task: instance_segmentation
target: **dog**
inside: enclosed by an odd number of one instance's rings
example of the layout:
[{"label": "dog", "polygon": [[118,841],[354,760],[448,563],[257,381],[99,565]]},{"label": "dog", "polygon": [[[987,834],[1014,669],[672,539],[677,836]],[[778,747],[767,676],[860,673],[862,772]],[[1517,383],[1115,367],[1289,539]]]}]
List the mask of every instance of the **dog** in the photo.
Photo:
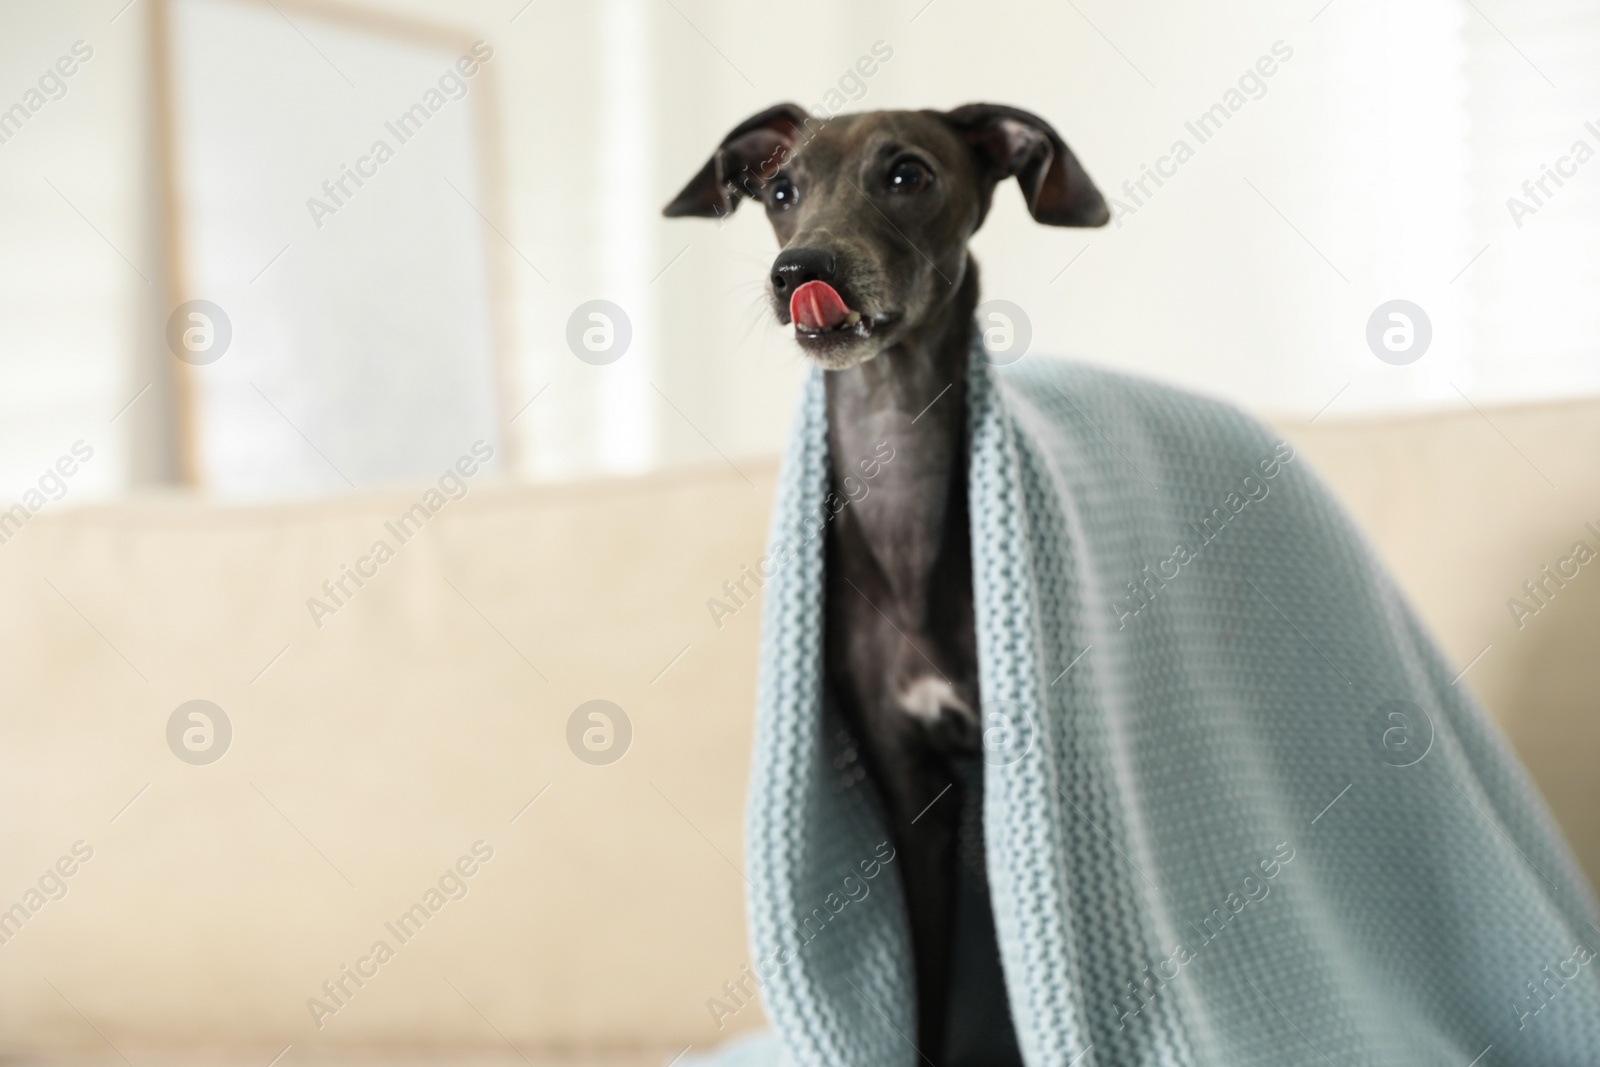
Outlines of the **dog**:
[{"label": "dog", "polygon": [[1095,227],[1110,220],[1106,202],[1061,137],[1039,116],[1008,106],[975,103],[947,111],[879,111],[819,119],[794,104],[780,104],[739,123],[663,214],[724,218],[745,198],[762,203],[781,246],[768,278],[774,312],[808,358],[824,368],[832,486],[843,497],[859,461],[888,441],[894,460],[882,466],[871,491],[837,513],[826,539],[825,682],[862,750],[900,855],[916,986],[918,1052],[935,1067],[1019,1064],[982,870],[981,812],[983,720],[978,680],[967,491],[966,377],[979,291],[978,269],[966,246],[986,217],[997,184],[1015,176],[1034,220],[1054,226]]}]

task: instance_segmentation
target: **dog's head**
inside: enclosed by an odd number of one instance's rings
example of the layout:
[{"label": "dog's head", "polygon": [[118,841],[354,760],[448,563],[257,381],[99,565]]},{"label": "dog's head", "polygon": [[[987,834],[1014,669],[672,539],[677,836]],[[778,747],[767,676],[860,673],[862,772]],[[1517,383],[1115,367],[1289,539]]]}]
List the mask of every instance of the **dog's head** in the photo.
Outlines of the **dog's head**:
[{"label": "dog's head", "polygon": [[782,248],[771,269],[770,290],[778,321],[792,326],[804,352],[830,370],[852,366],[905,339],[950,303],[968,269],[967,241],[985,219],[996,183],[1016,176],[1033,219],[1057,226],[1101,226],[1110,218],[1106,203],[1068,147],[1050,125],[1028,112],[1000,105],[970,104],[951,111],[883,111],[819,118],[792,104],[781,104],[747,119],[728,134],[711,158],[663,212],[668,216],[724,217],[745,197],[762,202]]}]

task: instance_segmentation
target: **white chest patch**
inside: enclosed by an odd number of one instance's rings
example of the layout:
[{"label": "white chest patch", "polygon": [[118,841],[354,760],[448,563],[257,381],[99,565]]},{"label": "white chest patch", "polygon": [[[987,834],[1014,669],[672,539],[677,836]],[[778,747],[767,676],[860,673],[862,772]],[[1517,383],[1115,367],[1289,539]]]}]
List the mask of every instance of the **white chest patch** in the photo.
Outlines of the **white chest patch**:
[{"label": "white chest patch", "polygon": [[910,715],[929,723],[939,722],[944,709],[948,708],[975,723],[977,719],[976,712],[962,700],[952,685],[943,678],[925,675],[912,681],[899,695],[900,708]]}]

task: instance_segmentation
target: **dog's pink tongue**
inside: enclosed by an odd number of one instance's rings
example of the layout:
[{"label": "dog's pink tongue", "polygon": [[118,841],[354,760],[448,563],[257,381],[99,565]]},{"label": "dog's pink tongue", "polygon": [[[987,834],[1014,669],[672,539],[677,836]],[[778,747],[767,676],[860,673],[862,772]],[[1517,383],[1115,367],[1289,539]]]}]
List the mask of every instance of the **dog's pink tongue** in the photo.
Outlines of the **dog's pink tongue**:
[{"label": "dog's pink tongue", "polygon": [[838,293],[827,283],[817,279],[805,283],[795,290],[791,297],[790,310],[791,318],[796,326],[811,331],[833,328],[845,319],[850,311]]}]

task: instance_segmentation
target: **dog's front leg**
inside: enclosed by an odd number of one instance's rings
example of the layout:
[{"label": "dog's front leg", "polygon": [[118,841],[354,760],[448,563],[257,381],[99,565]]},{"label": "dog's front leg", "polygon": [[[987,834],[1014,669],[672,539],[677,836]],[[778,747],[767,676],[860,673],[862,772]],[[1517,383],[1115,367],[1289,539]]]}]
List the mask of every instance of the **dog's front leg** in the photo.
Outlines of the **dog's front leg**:
[{"label": "dog's front leg", "polygon": [[890,813],[891,831],[902,858],[900,872],[910,929],[917,998],[917,1048],[926,1063],[941,1064],[945,1034],[955,900],[956,842],[962,801],[961,786],[954,780],[943,756],[925,749],[906,751],[893,751],[880,774]]}]

